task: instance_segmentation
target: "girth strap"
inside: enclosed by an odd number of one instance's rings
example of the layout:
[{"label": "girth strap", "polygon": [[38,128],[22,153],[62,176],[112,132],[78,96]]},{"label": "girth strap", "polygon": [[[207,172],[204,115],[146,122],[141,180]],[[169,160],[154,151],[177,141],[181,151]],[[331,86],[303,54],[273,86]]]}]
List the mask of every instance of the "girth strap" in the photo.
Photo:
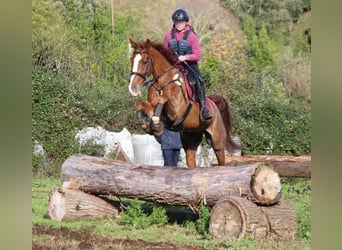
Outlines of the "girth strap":
[{"label": "girth strap", "polygon": [[176,121],[172,124],[171,129],[172,130],[174,130],[179,131],[182,127],[182,125],[184,121],[187,117],[190,112],[190,111],[192,107],[193,103],[190,101],[187,106],[185,111],[181,117]]}]

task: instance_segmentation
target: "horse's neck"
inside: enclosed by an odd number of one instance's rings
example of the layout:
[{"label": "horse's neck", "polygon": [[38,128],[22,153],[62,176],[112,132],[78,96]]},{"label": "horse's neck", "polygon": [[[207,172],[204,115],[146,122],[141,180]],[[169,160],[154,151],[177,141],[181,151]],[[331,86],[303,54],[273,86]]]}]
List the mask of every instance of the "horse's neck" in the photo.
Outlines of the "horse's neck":
[{"label": "horse's neck", "polygon": [[154,70],[153,71],[153,75],[154,77],[158,77],[162,75],[168,71],[172,66],[167,60],[160,52],[155,49],[153,49],[152,52],[152,56],[154,57],[153,62],[154,60],[153,66]]}]

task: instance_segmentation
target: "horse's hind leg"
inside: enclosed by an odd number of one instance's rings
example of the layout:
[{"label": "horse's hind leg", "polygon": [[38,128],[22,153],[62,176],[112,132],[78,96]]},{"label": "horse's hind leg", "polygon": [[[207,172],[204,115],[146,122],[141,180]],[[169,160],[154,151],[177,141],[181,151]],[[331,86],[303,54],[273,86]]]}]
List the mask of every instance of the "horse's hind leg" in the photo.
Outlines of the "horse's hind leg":
[{"label": "horse's hind leg", "polygon": [[188,132],[182,131],[181,136],[182,145],[184,149],[186,156],[186,161],[188,168],[192,169],[196,167],[196,152],[198,147],[202,140],[203,134],[203,132]]},{"label": "horse's hind leg", "polygon": [[186,161],[188,168],[192,169],[196,167],[196,149],[190,148],[184,148],[186,156]]},{"label": "horse's hind leg", "polygon": [[218,166],[224,166],[225,164],[225,153],[224,149],[214,149],[214,151],[218,161]]},{"label": "horse's hind leg", "polygon": [[[214,135],[206,131],[205,134],[206,138],[206,142],[212,147],[216,156],[218,163],[219,166],[221,166],[225,164],[225,148],[223,142],[222,144],[222,139],[223,141],[225,134],[223,133],[219,135],[222,135],[218,137],[219,134],[217,133]],[[223,138],[223,139],[221,138],[222,136]]]}]

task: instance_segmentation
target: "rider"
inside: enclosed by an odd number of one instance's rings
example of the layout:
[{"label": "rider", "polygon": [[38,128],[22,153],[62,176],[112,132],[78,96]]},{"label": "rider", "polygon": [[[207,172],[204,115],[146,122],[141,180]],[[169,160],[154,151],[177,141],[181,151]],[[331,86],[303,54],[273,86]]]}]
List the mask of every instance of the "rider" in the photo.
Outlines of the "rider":
[{"label": "rider", "polygon": [[173,27],[171,30],[166,33],[164,40],[164,47],[169,48],[178,56],[178,60],[187,63],[182,63],[185,68],[187,68],[188,74],[193,74],[198,81],[196,81],[196,96],[199,101],[201,108],[200,113],[200,117],[201,121],[208,120],[212,118],[212,116],[209,110],[205,104],[205,87],[204,82],[198,67],[197,61],[200,60],[201,55],[201,51],[199,41],[197,36],[189,23],[189,16],[186,10],[179,8],[181,9],[176,9],[172,15]]}]

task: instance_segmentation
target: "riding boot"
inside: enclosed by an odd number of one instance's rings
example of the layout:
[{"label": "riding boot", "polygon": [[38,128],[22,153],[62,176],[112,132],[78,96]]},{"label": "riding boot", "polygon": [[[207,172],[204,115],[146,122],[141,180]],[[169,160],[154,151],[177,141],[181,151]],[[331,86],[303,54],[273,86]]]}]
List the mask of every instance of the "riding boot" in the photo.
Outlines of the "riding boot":
[{"label": "riding boot", "polygon": [[200,105],[200,119],[201,121],[210,120],[212,117],[211,113],[207,107],[206,106],[205,100],[206,98],[205,93],[205,89],[204,82],[200,80],[197,84],[197,97],[199,101]]}]

